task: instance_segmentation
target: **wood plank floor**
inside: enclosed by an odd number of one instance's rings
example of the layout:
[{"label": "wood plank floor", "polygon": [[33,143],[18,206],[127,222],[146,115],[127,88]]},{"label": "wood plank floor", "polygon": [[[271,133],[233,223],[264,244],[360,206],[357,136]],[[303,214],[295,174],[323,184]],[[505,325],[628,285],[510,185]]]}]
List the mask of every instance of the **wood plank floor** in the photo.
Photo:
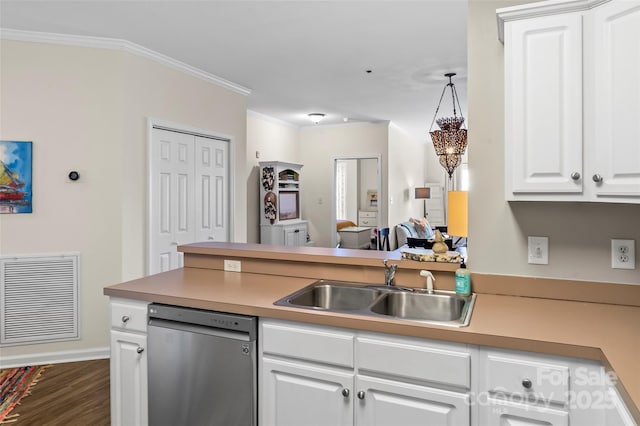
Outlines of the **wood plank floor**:
[{"label": "wood plank floor", "polygon": [[17,421],[13,423],[17,426],[67,426],[80,425],[105,426],[110,424],[110,412],[109,359],[54,364],[45,370],[39,381],[32,389],[32,394],[22,399],[21,403],[12,412],[20,414]]}]

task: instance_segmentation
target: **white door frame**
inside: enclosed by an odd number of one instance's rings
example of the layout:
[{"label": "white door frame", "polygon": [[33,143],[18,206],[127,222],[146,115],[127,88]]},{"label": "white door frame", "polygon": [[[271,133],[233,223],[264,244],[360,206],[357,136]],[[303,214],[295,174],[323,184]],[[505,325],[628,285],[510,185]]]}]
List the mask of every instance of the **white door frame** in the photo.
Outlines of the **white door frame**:
[{"label": "white door frame", "polygon": [[229,241],[234,241],[235,233],[234,213],[235,199],[235,175],[232,171],[236,162],[236,146],[234,138],[232,136],[209,130],[197,128],[164,120],[151,117],[147,117],[147,159],[146,204],[146,222],[145,255],[145,273],[150,275],[151,265],[151,239],[152,225],[151,198],[150,183],[152,182],[151,169],[152,158],[151,155],[151,145],[153,141],[152,129],[155,127],[170,131],[180,132],[229,142],[229,175],[228,179],[229,185],[228,192],[229,196],[228,203]]},{"label": "white door frame", "polygon": [[377,225],[378,231],[380,228],[380,223],[382,215],[382,205],[381,201],[386,194],[382,194],[382,176],[381,155],[377,154],[372,154],[370,155],[349,155],[332,157],[333,170],[332,177],[332,187],[331,185],[332,196],[330,232],[331,238],[331,247],[336,247],[337,243],[336,219],[336,207],[337,203],[336,196],[336,184],[337,162],[340,160],[348,160],[373,159],[377,160],[377,180],[376,184],[378,193],[378,206]]}]

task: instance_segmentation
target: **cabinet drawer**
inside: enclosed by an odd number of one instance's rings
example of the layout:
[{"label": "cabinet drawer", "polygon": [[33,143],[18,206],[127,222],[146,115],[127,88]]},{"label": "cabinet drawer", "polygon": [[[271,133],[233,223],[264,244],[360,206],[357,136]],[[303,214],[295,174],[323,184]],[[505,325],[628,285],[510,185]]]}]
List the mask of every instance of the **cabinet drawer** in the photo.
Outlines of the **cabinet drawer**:
[{"label": "cabinet drawer", "polygon": [[540,402],[553,402],[563,404],[567,402],[569,387],[569,367],[557,362],[531,359],[499,354],[488,354],[487,358],[486,369],[488,389],[492,394],[501,395],[501,394],[518,395],[524,400],[532,400]]},{"label": "cabinet drawer", "polygon": [[261,332],[261,340],[264,353],[339,366],[352,368],[354,364],[353,347],[354,336],[350,333],[335,331],[326,328],[320,329],[313,326],[297,326],[281,323],[262,322]]},{"label": "cabinet drawer", "polygon": [[569,426],[569,414],[568,412],[542,406],[533,406],[529,404],[522,404],[492,399],[488,398],[484,407],[481,408],[482,415],[480,424],[487,425],[542,425],[565,426]]},{"label": "cabinet drawer", "polygon": [[356,341],[356,355],[357,363],[361,372],[376,372],[438,384],[450,385],[466,389],[470,389],[471,363],[471,355],[467,352],[458,349],[453,345],[444,345],[433,343],[421,342],[417,340],[401,339],[381,339],[373,336],[358,337]]},{"label": "cabinet drawer", "polygon": [[377,216],[377,211],[359,211],[359,217],[360,219],[367,218],[371,218],[375,219]]},{"label": "cabinet drawer", "polygon": [[110,304],[111,306],[111,327],[134,331],[146,332],[147,328],[147,302],[139,302],[124,300],[112,300]]},{"label": "cabinet drawer", "polygon": [[373,227],[377,225],[377,220],[374,218],[360,218],[358,224],[358,226],[369,227]]}]

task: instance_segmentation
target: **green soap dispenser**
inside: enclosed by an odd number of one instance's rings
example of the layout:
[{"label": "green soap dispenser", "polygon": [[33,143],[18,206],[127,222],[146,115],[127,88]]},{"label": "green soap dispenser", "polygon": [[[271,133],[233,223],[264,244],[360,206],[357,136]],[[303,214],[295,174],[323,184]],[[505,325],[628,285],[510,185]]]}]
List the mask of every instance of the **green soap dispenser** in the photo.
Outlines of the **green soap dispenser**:
[{"label": "green soap dispenser", "polygon": [[455,275],[455,292],[460,295],[465,296],[469,296],[471,293],[471,272],[467,269],[463,258],[460,265],[460,268],[456,270]]}]

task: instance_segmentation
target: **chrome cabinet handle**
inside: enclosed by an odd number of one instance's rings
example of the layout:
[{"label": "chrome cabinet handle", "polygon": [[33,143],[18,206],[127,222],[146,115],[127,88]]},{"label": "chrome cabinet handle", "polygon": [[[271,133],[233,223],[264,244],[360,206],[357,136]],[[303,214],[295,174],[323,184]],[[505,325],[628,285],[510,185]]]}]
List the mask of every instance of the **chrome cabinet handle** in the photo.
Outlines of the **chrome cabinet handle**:
[{"label": "chrome cabinet handle", "polygon": [[121,319],[123,323],[127,323],[130,319],[130,317],[126,315],[123,315]]},{"label": "chrome cabinet handle", "polygon": [[527,389],[531,389],[532,385],[532,381],[530,379],[526,378],[522,380],[522,386]]},{"label": "chrome cabinet handle", "polygon": [[137,353],[140,354],[144,351],[144,348],[139,346],[136,350]]},{"label": "chrome cabinet handle", "polygon": [[573,172],[570,177],[571,177],[572,180],[576,181],[580,179],[581,177],[580,173],[578,172]]},{"label": "chrome cabinet handle", "polygon": [[345,388],[342,389],[342,394],[345,398],[349,397],[350,393],[349,389]]},{"label": "chrome cabinet handle", "polygon": [[362,400],[365,398],[365,393],[364,391],[360,391],[357,393],[357,397]]},{"label": "chrome cabinet handle", "polygon": [[603,177],[599,174],[594,174],[592,178],[592,179],[595,183],[599,183],[603,182]]}]

